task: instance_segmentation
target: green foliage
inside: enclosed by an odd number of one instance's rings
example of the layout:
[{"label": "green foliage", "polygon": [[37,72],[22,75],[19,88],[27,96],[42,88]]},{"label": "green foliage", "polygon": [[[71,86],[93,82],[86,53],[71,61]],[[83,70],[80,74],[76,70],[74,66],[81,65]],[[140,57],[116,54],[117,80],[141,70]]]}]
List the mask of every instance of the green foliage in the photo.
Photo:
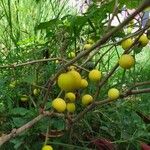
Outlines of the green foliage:
[{"label": "green foliage", "polygon": [[[45,94],[47,91],[47,84],[50,77],[52,78],[63,65],[65,61],[70,61],[67,56],[69,52],[73,51],[77,54],[83,51],[84,44],[90,39],[96,41],[106,35],[107,28],[104,22],[108,13],[112,13],[115,4],[114,0],[107,1],[98,6],[96,2],[90,5],[86,13],[82,15],[74,14],[75,10],[70,10],[67,5],[67,0],[61,3],[58,0],[46,1],[37,0],[33,1],[29,0],[23,1],[20,0],[8,1],[1,0],[0,5],[1,18],[0,23],[0,110],[0,135],[9,133],[13,129],[18,128],[40,114],[44,104],[47,111],[52,111],[51,101],[59,95],[63,96],[57,84],[54,84],[49,92],[45,104]],[[149,94],[138,94],[103,106],[99,106],[95,109],[89,112],[73,126],[72,130],[66,130],[68,127],[66,123],[69,119],[59,116],[46,117],[41,120],[31,128],[12,139],[2,146],[2,150],[8,149],[11,150],[30,150],[41,149],[45,141],[47,131],[49,136],[47,143],[52,145],[56,149],[87,150],[91,139],[102,138],[109,139],[121,149],[138,149],[139,141],[146,142],[150,140],[149,127],[138,115],[135,111],[142,111],[145,115],[149,115]],[[107,92],[110,87],[117,87],[121,92],[125,91],[137,82],[148,81],[150,76],[150,59],[149,46],[142,48],[134,49],[133,55],[136,59],[136,65],[130,70],[123,70],[120,66],[117,70],[104,86],[101,90],[98,96],[99,101],[107,98]],[[111,70],[118,61],[120,55],[124,52],[118,43],[108,52],[112,43],[117,41],[126,35],[122,29],[108,39],[110,40],[96,49],[100,50],[84,65],[85,69],[89,69],[96,68],[101,70],[104,76]],[[92,83],[87,78],[90,86],[84,90],[77,91],[77,101],[76,105],[77,109],[74,115],[78,114],[85,109],[80,102],[82,94],[87,93],[94,95],[96,92],[96,83]],[[142,0],[133,0],[131,1],[119,0],[119,10],[125,5],[129,8],[136,8]],[[62,58],[64,61],[57,60],[41,62],[15,67],[9,66],[46,58]],[[75,64],[79,67],[93,52],[88,56],[83,58]],[[40,88],[40,93],[37,97],[32,93],[35,88]],[[81,75],[86,78],[88,76],[86,71],[81,69]],[[27,96],[29,100],[25,102],[20,100],[23,95]],[[139,88],[146,88],[149,86],[145,85]],[[1,66],[9,65],[3,68]]]}]

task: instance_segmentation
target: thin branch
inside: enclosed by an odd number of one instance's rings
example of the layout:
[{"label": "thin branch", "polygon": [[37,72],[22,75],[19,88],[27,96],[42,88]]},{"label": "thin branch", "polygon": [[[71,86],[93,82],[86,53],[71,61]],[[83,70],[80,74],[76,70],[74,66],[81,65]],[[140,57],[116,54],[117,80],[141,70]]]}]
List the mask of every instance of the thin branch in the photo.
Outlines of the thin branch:
[{"label": "thin branch", "polygon": [[94,67],[95,68],[103,57],[115,46],[113,44],[111,47],[102,54],[95,64]]},{"label": "thin branch", "polygon": [[99,82],[96,92],[94,96],[94,99],[97,99],[97,97],[99,94],[100,90],[102,87],[106,82],[113,74],[119,66],[118,61],[116,64],[108,74]]},{"label": "thin branch", "polygon": [[46,116],[59,116],[63,117],[65,115],[56,113],[52,112],[54,111],[48,112],[50,111],[44,111],[44,112],[33,119],[19,128],[17,129],[12,129],[12,130],[9,134],[5,134],[0,137],[0,147],[5,143],[10,140],[10,139],[15,137],[19,135],[21,133],[29,129],[30,128],[39,121]]},{"label": "thin branch", "polygon": [[143,82],[136,83],[128,90],[132,91],[131,90],[137,87],[146,85],[150,85],[150,81],[145,81]]},{"label": "thin branch", "polygon": [[[114,102],[114,101],[109,99],[108,97],[107,99],[100,101],[96,101],[91,104],[87,107],[81,112],[76,116],[77,117],[72,120],[72,124],[74,124],[80,120],[85,114],[93,109],[98,106],[102,106],[112,102]],[[119,100],[119,98],[123,98],[133,95],[145,93],[150,93],[150,88],[145,88],[147,89],[134,90],[128,91],[124,93],[120,94],[120,97],[116,100]]]},{"label": "thin branch", "polygon": [[115,3],[114,9],[112,15],[111,19],[109,20],[108,25],[106,30],[109,30],[111,26],[111,24],[114,18],[118,12],[118,0],[116,0]]},{"label": "thin branch", "polygon": [[14,64],[2,66],[0,66],[0,69],[8,68],[12,68],[21,67],[27,65],[31,65],[37,63],[50,61],[61,60],[63,59],[57,58],[49,58],[47,59],[43,59],[35,60],[23,63],[18,64]]},{"label": "thin branch", "polygon": [[126,96],[139,94],[146,93],[150,93],[150,88],[148,88],[144,89],[132,90],[129,92],[128,91],[128,95]]}]

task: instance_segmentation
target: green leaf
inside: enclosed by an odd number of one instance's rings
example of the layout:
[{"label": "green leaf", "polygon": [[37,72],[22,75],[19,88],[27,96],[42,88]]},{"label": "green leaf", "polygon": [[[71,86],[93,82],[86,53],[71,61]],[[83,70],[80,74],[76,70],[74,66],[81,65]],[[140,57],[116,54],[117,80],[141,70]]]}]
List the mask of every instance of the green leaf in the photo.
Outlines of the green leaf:
[{"label": "green leaf", "polygon": [[121,7],[125,5],[126,5],[127,8],[130,9],[138,7],[140,3],[142,3],[143,0],[127,0],[129,1],[125,0],[120,0],[119,2]]},{"label": "green leaf", "polygon": [[19,108],[15,108],[10,111],[11,114],[14,115],[19,115],[23,116],[27,114],[27,113],[30,111],[24,108],[18,107]]},{"label": "green leaf", "polygon": [[23,138],[18,138],[20,139],[16,138],[14,139],[13,139],[10,141],[14,144],[14,148],[15,150],[19,149],[19,148],[23,143]]},{"label": "green leaf", "polygon": [[12,119],[15,127],[18,127],[16,128],[20,127],[26,123],[26,119],[19,117],[13,117]]},{"label": "green leaf", "polygon": [[40,23],[40,24],[35,27],[35,29],[39,30],[48,28],[52,28],[53,27],[57,25],[55,24],[57,24],[61,21],[57,18],[53,19],[49,21]]}]

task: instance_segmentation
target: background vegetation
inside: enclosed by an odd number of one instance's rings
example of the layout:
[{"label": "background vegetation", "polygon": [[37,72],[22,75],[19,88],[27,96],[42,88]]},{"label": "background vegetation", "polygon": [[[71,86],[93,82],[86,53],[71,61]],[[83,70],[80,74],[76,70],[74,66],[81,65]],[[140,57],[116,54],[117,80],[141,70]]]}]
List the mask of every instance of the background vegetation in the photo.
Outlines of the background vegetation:
[{"label": "background vegetation", "polygon": [[[42,0],[28,0],[24,1],[20,0],[1,0],[0,3],[0,76],[0,135],[8,134],[14,129],[20,127],[38,115],[45,104],[46,110],[51,111],[51,101],[56,98],[60,91],[57,85],[53,86],[51,90],[47,92],[47,83],[56,74],[58,70],[62,68],[63,61],[55,61],[60,58],[66,61],[72,61],[67,54],[73,51],[76,55],[82,53],[84,45],[88,39],[93,39],[95,42],[104,37],[107,31],[113,30],[111,29],[107,30],[107,26],[104,26],[104,19],[106,19],[106,14],[113,12],[116,1],[112,0],[105,2],[101,1],[99,4],[96,0],[90,5],[86,13],[80,15],[75,13],[73,9],[68,7],[68,1],[50,0],[40,1]],[[56,149],[95,149],[90,146],[91,141],[95,139],[107,139],[117,145],[118,149],[140,149],[140,145],[141,141],[147,143],[150,141],[149,124],[142,119],[138,112],[148,116],[150,112],[150,108],[149,93],[145,94],[134,95],[103,106],[99,106],[87,113],[82,119],[75,123],[71,130],[66,131],[66,123],[64,117],[59,116],[45,117],[38,122],[31,128],[27,131],[23,132],[16,137],[10,140],[0,148],[3,150],[7,149],[12,150],[32,150],[36,149],[40,150],[45,141],[45,135],[49,136],[47,143],[52,145]],[[150,59],[149,44],[145,48],[140,48],[138,52],[136,46],[132,49],[132,53],[136,59],[136,65],[130,70],[125,71],[119,67],[114,74],[102,88],[98,97],[99,100],[106,98],[108,89],[112,87],[117,87],[122,93],[136,83],[150,80]],[[104,76],[114,67],[120,56],[124,51],[118,41],[130,35],[125,33],[123,29],[128,27],[128,25],[121,29],[102,45],[97,47],[95,55],[87,62],[83,64],[87,58],[86,56],[74,63],[90,71],[94,66],[102,71]],[[140,0],[135,0],[129,1],[119,0],[118,12],[124,4],[130,9],[138,7],[141,2]],[[94,84],[90,83],[91,85],[84,91],[94,95],[96,88]],[[78,101],[75,116],[85,109]],[[25,102],[19,101],[23,95],[27,95],[29,101]],[[40,93],[36,96],[32,93],[35,88],[40,89]],[[87,72],[82,70],[82,75],[86,76]],[[42,59],[50,59],[46,61],[38,62]],[[37,63],[28,64],[37,59]],[[149,86],[144,84],[143,89]],[[92,56],[93,52],[88,57]],[[19,64],[23,65],[17,66]]]}]

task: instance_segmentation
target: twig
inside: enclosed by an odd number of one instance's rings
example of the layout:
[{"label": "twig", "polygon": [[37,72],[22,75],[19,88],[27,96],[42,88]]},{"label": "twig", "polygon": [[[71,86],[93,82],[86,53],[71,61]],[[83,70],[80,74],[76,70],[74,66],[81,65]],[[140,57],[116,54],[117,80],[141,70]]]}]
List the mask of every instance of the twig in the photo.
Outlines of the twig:
[{"label": "twig", "polygon": [[109,20],[108,25],[106,31],[110,29],[111,25],[112,22],[118,11],[118,0],[116,0],[115,3],[114,9],[112,15],[111,19]]},{"label": "twig", "polygon": [[43,59],[35,60],[23,63],[19,64],[13,64],[2,66],[0,66],[1,69],[6,68],[12,68],[21,67],[27,65],[29,65],[42,62],[52,61],[59,60],[63,60],[59,58],[49,58],[47,59]]},{"label": "twig", "polygon": [[12,138],[16,137],[18,135],[26,130],[30,128],[36,123],[44,117],[46,116],[50,116],[54,113],[52,112],[46,112],[42,114],[41,114],[30,121],[21,127],[17,129],[13,129],[10,133],[6,135],[2,135],[0,138],[0,146],[1,146],[6,142]]},{"label": "twig", "polygon": [[118,62],[116,64],[112,69],[101,81],[102,82],[99,82],[95,95],[94,94],[94,99],[97,99],[98,93],[99,95],[100,90],[102,87],[106,82],[113,74],[115,72],[119,65]]},{"label": "twig", "polygon": [[95,64],[94,67],[95,68],[102,58],[115,46],[113,44],[111,47],[102,54]]},{"label": "twig", "polygon": [[143,82],[135,83],[129,90],[131,91],[133,89],[140,86],[146,85],[150,85],[150,81],[145,81]]},{"label": "twig", "polygon": [[[112,102],[114,102],[114,101],[107,98],[107,99],[100,101],[96,101],[91,104],[80,113],[76,116],[77,117],[72,120],[72,124],[74,124],[80,120],[85,114],[93,109],[98,106],[102,106]],[[145,93],[150,93],[150,88],[145,88],[147,89],[134,90],[128,91],[119,95],[121,96],[116,100],[119,100],[119,98],[124,98],[129,96],[132,95],[140,94]]]}]

